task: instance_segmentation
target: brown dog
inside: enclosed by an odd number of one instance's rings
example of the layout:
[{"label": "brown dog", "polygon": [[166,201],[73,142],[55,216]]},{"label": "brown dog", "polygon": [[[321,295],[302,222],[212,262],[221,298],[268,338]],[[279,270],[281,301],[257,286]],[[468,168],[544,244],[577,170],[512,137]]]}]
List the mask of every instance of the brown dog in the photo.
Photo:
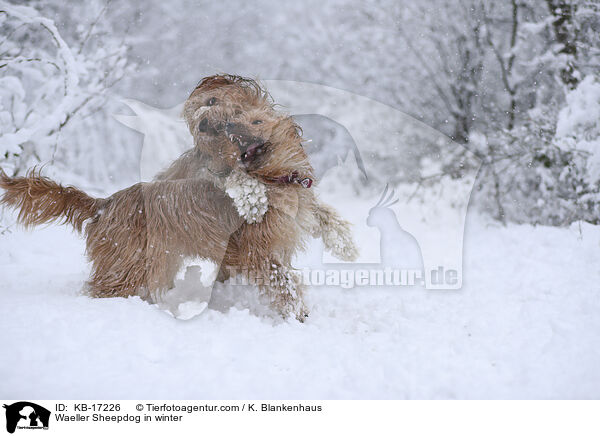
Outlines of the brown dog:
[{"label": "brown dog", "polygon": [[312,170],[302,146],[299,130],[291,118],[274,111],[265,92],[253,81],[232,76],[214,76],[203,80],[186,102],[184,116],[194,137],[195,148],[185,154],[153,182],[136,184],[105,199],[96,199],[72,187],[64,187],[32,171],[25,177],[12,178],[0,172],[0,187],[6,190],[0,202],[19,209],[19,221],[27,226],[56,221],[69,222],[80,232],[85,224],[88,256],[92,263],[92,275],[89,283],[91,295],[99,297],[139,295],[148,298],[173,287],[174,277],[187,257],[209,258],[221,266],[220,279],[226,278],[230,268],[252,271],[255,277],[264,277],[258,286],[269,298],[273,307],[284,316],[293,313],[300,321],[307,314],[302,298],[302,290],[291,269],[291,259],[307,235],[330,235],[328,246],[350,259],[355,253],[346,222],[340,219],[331,208],[318,204],[311,189]]},{"label": "brown dog", "polygon": [[[301,130],[288,115],[275,111],[268,94],[255,80],[229,75],[217,75],[204,78],[192,93],[184,105],[183,116],[195,141],[195,147],[181,156],[168,168],[156,176],[156,180],[171,180],[201,176],[214,182],[241,164],[245,171],[267,185],[275,207],[281,203],[283,192],[288,194],[282,205],[291,213],[297,213],[288,206],[296,203],[298,190],[277,190],[287,184],[298,184],[310,188],[313,182],[312,170],[301,144]],[[358,254],[353,242],[348,222],[340,218],[333,208],[318,201],[311,189],[302,194],[312,218],[300,220],[301,225],[311,225],[304,229],[316,238],[322,238],[326,249],[342,260],[354,261]],[[261,139],[272,137],[279,146],[277,153],[271,153],[272,142],[261,143]]]}]

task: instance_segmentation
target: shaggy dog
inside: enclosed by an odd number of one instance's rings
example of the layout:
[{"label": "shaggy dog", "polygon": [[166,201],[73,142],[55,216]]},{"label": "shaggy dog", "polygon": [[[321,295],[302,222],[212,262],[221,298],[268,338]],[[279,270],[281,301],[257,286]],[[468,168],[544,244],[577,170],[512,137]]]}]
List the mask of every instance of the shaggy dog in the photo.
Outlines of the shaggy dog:
[{"label": "shaggy dog", "polygon": [[[308,188],[313,184],[312,171],[301,144],[301,130],[288,115],[275,111],[269,95],[254,80],[230,75],[218,75],[204,78],[192,93],[184,105],[183,116],[194,139],[195,147],[187,152],[156,176],[156,180],[171,180],[200,177],[210,180],[216,184],[223,184],[224,178],[234,168],[241,165],[245,172],[255,177],[267,186],[267,194],[273,207],[282,209],[295,216],[298,211],[297,207],[299,190],[280,190],[276,188],[295,183]],[[339,259],[350,261],[355,259],[359,253],[353,244],[348,222],[340,218],[333,208],[317,200],[313,190],[302,193],[304,203],[312,216],[310,220],[299,220],[314,238],[322,238],[326,249]],[[269,153],[272,142],[262,143],[263,138],[279,135],[277,143],[288,145],[287,151],[280,147],[277,153]],[[265,165],[265,158],[270,161]]]},{"label": "shaggy dog", "polygon": [[275,111],[268,95],[256,82],[238,77],[221,75],[205,78],[192,93],[186,102],[183,115],[194,138],[195,147],[182,156],[152,182],[136,184],[105,199],[94,198],[73,187],[64,187],[32,170],[26,177],[10,177],[0,170],[0,186],[5,192],[0,202],[18,209],[18,220],[26,226],[59,221],[72,224],[79,232],[85,227],[87,254],[93,266],[88,288],[92,296],[105,297],[137,295],[150,300],[174,286],[175,277],[187,258],[207,258],[220,265],[219,279],[224,280],[232,272],[248,271],[275,309],[285,317],[293,313],[301,321],[307,314],[303,299],[303,289],[291,267],[292,256],[301,248],[307,235],[323,237],[326,246],[339,257],[350,260],[357,256],[347,224],[333,209],[318,202],[311,187],[313,180],[312,169],[301,143],[300,130],[290,117]]}]

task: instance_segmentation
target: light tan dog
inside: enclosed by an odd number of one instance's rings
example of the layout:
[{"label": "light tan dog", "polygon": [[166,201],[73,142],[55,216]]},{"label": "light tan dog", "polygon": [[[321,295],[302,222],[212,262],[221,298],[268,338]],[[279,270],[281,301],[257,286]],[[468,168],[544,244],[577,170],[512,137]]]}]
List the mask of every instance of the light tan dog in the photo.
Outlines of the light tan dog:
[{"label": "light tan dog", "polygon": [[[202,177],[217,183],[234,168],[241,165],[247,173],[255,177],[267,186],[273,207],[282,207],[291,214],[297,214],[297,193],[302,192],[303,200],[312,216],[309,220],[299,219],[313,237],[323,239],[327,250],[340,259],[350,261],[356,259],[358,252],[353,242],[348,222],[344,220],[329,206],[317,200],[314,191],[279,190],[289,184],[298,184],[310,188],[313,182],[312,170],[301,144],[301,130],[288,115],[275,110],[268,94],[254,80],[230,75],[218,75],[204,78],[190,96],[184,106],[183,115],[197,146],[185,153],[165,170],[157,175],[156,180],[172,180],[184,178]],[[272,144],[269,140],[260,147],[262,138],[272,138],[274,143],[285,144],[288,148],[279,147],[278,153],[270,153]]]},{"label": "light tan dog", "polygon": [[348,225],[331,208],[317,202],[312,189],[312,170],[301,144],[299,129],[291,118],[275,111],[266,93],[253,81],[233,76],[213,76],[203,80],[190,96],[184,107],[184,117],[194,138],[195,148],[186,153],[152,182],[136,184],[105,199],[96,199],[73,187],[64,187],[32,171],[25,177],[12,178],[0,171],[0,187],[6,190],[0,202],[19,209],[19,221],[27,226],[56,221],[68,222],[80,231],[85,227],[87,254],[93,266],[89,287],[91,295],[98,297],[139,295],[150,299],[173,286],[174,278],[187,257],[211,259],[221,266],[219,278],[224,280],[230,271],[250,271],[254,277],[263,278],[257,283],[262,292],[268,296],[272,306],[284,316],[294,314],[300,321],[307,315],[302,296],[303,290],[291,268],[291,258],[302,246],[307,235],[322,236],[326,246],[339,256],[349,260],[356,256]]}]

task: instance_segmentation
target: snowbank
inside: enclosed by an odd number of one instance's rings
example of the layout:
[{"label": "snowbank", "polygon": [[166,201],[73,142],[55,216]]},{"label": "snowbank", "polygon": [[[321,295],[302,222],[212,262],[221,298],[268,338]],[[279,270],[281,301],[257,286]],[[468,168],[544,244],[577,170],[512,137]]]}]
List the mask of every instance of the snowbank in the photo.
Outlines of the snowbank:
[{"label": "snowbank", "polygon": [[456,291],[386,288],[338,289],[319,287],[310,288],[307,298],[311,314],[305,324],[277,319],[260,303],[255,291],[222,286],[216,291],[208,309],[189,321],[180,320],[138,299],[91,299],[79,293],[90,269],[84,259],[84,243],[78,236],[59,226],[27,232],[16,229],[0,238],[0,339],[4,347],[0,357],[0,398],[46,398],[309,398],[597,398],[600,394],[600,329],[597,257],[600,229],[589,225],[560,228],[520,226],[496,227],[470,215],[466,231],[464,288]]}]

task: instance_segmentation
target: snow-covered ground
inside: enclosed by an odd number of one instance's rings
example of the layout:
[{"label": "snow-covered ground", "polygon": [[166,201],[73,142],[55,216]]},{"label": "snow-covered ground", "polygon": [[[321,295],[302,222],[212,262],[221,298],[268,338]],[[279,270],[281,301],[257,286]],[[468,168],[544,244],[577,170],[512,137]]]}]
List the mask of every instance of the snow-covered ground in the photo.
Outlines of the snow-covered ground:
[{"label": "snow-covered ground", "polygon": [[44,398],[342,398],[600,398],[600,270],[596,261],[600,244],[600,228],[587,225],[558,228],[509,225],[505,229],[472,213],[468,218],[465,234],[463,289],[450,291],[382,287],[346,289],[312,287],[306,296],[311,313],[305,324],[273,318],[257,300],[255,291],[220,285],[208,309],[189,321],[174,318],[168,313],[139,299],[91,299],[80,293],[90,268],[84,258],[84,244],[78,235],[63,227],[52,226],[27,232],[14,227],[0,238],[0,377],[0,397],[37,399]]}]

